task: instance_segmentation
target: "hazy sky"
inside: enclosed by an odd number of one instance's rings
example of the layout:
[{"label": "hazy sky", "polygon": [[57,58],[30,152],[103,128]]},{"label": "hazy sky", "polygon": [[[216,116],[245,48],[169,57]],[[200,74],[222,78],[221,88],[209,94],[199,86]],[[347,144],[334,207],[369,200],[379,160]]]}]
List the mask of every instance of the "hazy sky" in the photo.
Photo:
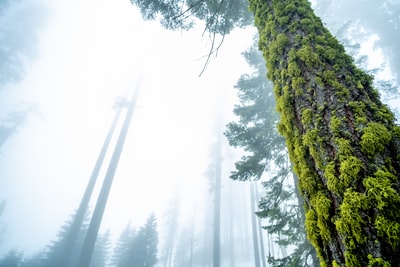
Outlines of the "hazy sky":
[{"label": "hazy sky", "polygon": [[[27,121],[0,150],[0,167],[2,174],[0,181],[0,198],[7,198],[7,206],[0,222],[6,224],[6,232],[0,247],[1,255],[11,248],[24,249],[27,255],[48,244],[49,240],[54,239],[59,228],[77,207],[114,114],[112,107],[115,98],[134,88],[139,78],[142,77],[141,92],[111,192],[102,229],[110,228],[113,234],[119,234],[120,229],[130,220],[136,225],[141,225],[152,210],[161,214],[177,183],[182,183],[188,196],[203,189],[201,183],[208,164],[207,159],[212,138],[216,110],[226,116],[230,116],[236,93],[233,86],[239,77],[248,69],[240,53],[251,45],[253,29],[237,31],[226,39],[217,58],[212,60],[208,69],[202,77],[198,77],[204,63],[210,43],[206,35],[202,37],[202,28],[194,32],[169,32],[161,29],[156,22],[143,22],[135,7],[131,6],[128,0],[42,1],[48,8],[49,17],[40,32],[39,57],[32,65],[24,80],[0,91],[1,118],[24,103],[35,103],[37,108],[30,115]],[[104,169],[99,178],[104,178]]]},{"label": "hazy sky", "polygon": [[[40,0],[49,10],[45,26],[40,31],[39,56],[33,63],[24,80],[17,84],[8,86],[0,91],[0,118],[5,118],[7,113],[25,104],[36,103],[36,109],[30,115],[26,123],[0,149],[0,199],[7,198],[6,210],[0,219],[0,224],[5,224],[6,232],[0,246],[0,255],[12,248],[17,248],[29,254],[47,245],[50,240],[55,239],[59,228],[77,207],[114,114],[113,107],[115,97],[124,95],[126,91],[134,89],[140,77],[142,88],[107,206],[102,229],[110,228],[115,237],[130,219],[134,225],[141,225],[152,210],[159,216],[163,216],[163,212],[177,185],[182,185],[187,210],[191,210],[196,194],[206,189],[204,174],[207,168],[210,145],[214,139],[213,134],[216,119],[222,114],[226,122],[232,118],[232,111],[236,98],[236,90],[232,88],[240,76],[249,69],[240,53],[251,46],[254,29],[238,30],[226,38],[217,58],[212,60],[206,72],[199,78],[210,44],[208,37],[202,35],[203,29],[187,32],[172,32],[161,29],[157,22],[143,22],[136,8],[130,5],[129,0]],[[99,179],[104,178],[105,165]],[[97,198],[97,191],[92,198]]]}]

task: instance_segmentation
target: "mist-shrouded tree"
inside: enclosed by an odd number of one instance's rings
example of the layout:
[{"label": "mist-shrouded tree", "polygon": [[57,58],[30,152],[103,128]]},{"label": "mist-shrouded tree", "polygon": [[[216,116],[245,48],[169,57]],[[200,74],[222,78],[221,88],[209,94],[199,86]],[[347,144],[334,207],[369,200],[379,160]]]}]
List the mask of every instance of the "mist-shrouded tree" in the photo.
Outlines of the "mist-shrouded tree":
[{"label": "mist-shrouded tree", "polygon": [[157,257],[158,245],[158,235],[156,217],[153,212],[147,219],[146,223],[134,234],[129,236],[129,240],[125,240],[125,237],[120,244],[126,244],[124,248],[119,253],[119,260],[115,256],[113,261],[117,261],[116,267],[129,267],[133,266],[138,267],[154,267],[158,261]]},{"label": "mist-shrouded tree", "polygon": [[0,267],[19,267],[22,261],[23,257],[23,253],[15,249],[11,249],[0,261]]},{"label": "mist-shrouded tree", "polygon": [[20,109],[7,114],[7,118],[1,121],[0,122],[0,147],[6,142],[8,138],[10,138],[13,134],[17,132],[18,128],[22,126],[25,122],[26,121],[28,116],[33,110],[35,108],[33,104],[29,107],[18,108]]},{"label": "mist-shrouded tree", "polygon": [[[73,222],[74,215],[71,215],[71,218],[64,223],[61,227],[57,235],[57,239],[52,241],[50,245],[48,245],[42,257],[42,267],[48,267],[59,266],[60,262],[64,252],[65,247],[65,243],[72,226]],[[92,266],[105,266],[108,261],[109,248],[110,248],[109,241],[109,233],[105,232],[104,234],[101,234],[95,245],[94,252],[93,260],[96,265],[89,265]],[[79,254],[83,244],[84,238],[88,228],[89,222],[89,213],[87,213],[78,233],[77,238],[75,242],[66,266],[75,266],[78,260]]]},{"label": "mist-shrouded tree", "polygon": [[316,12],[320,15],[327,18],[328,26],[336,25],[341,21],[349,21],[354,29],[353,34],[359,37],[367,35],[376,34],[378,38],[375,45],[381,48],[388,64],[392,71],[398,85],[399,84],[400,58],[400,53],[398,50],[398,38],[400,31],[400,2],[391,0],[378,1],[368,0],[347,1],[343,0],[336,1],[318,0],[316,3]]},{"label": "mist-shrouded tree", "polygon": [[[375,77],[374,84],[379,91],[382,99],[385,103],[396,103],[400,97],[400,93],[398,89],[399,81],[400,63],[399,65],[400,54],[397,48],[397,41],[396,36],[400,35],[400,28],[398,27],[400,20],[398,15],[400,10],[400,2],[388,0],[380,1],[361,0],[351,1],[334,1],[320,0],[315,2],[315,8],[316,12],[323,20],[327,26],[344,46],[347,52],[354,56],[355,60],[357,66],[362,68]],[[368,63],[374,60],[374,55],[366,54],[361,53],[360,49],[363,43],[371,43],[370,36],[376,36],[373,45],[373,49],[381,49],[383,56],[384,63],[378,67],[369,70]],[[390,105],[396,113],[397,117],[399,116],[396,106]],[[386,75],[381,75],[389,72],[393,75],[388,76]]]},{"label": "mist-shrouded tree", "polygon": [[45,8],[35,1],[6,1],[0,1],[0,85],[0,89],[6,84],[18,82],[23,78],[31,61],[37,54],[39,38],[39,30],[44,21],[46,14]]},{"label": "mist-shrouded tree", "polygon": [[181,190],[177,189],[170,200],[168,204],[167,210],[165,216],[165,237],[163,238],[164,242],[161,246],[162,248],[161,252],[160,261],[163,261],[163,267],[171,267],[174,261],[174,251],[176,244],[177,235],[179,228],[178,220],[179,216],[180,206],[181,200],[180,195],[180,191]]},{"label": "mist-shrouded tree", "polygon": [[[242,54],[253,71],[251,74],[242,75],[235,87],[239,90],[239,104],[235,106],[234,112],[238,117],[238,121],[229,123],[225,132],[231,146],[242,147],[247,154],[234,164],[236,168],[231,174],[231,178],[237,180],[256,180],[263,178],[264,195],[259,204],[258,216],[263,219],[263,228],[267,230],[269,234],[275,237],[275,245],[285,250],[294,251],[283,257],[278,257],[268,254],[261,257],[268,257],[270,266],[312,266],[317,264],[312,258],[314,251],[306,239],[304,228],[304,214],[295,183],[295,179],[290,170],[290,165],[285,147],[285,141],[275,128],[280,117],[275,109],[275,102],[273,96],[272,83],[265,78],[266,70],[265,63],[260,52],[254,46]],[[271,172],[274,168],[279,170],[275,173]]]},{"label": "mist-shrouded tree", "polygon": [[109,255],[111,247],[110,235],[110,231],[106,231],[105,233],[101,233],[96,241],[96,243],[92,258],[90,263],[90,267],[106,267],[109,259]]},{"label": "mist-shrouded tree", "polygon": [[136,233],[136,231],[131,225],[131,223],[128,223],[125,227],[120,234],[118,239],[117,240],[113,250],[113,254],[111,258],[111,264],[115,266],[119,266],[120,263],[127,253],[129,243],[134,237]]},{"label": "mist-shrouded tree", "polygon": [[[400,197],[399,160],[400,130],[394,122],[394,115],[381,101],[377,92],[372,85],[372,77],[356,67],[352,58],[347,55],[343,47],[324,26],[321,20],[316,16],[307,0],[249,0],[249,7],[254,16],[254,23],[259,33],[259,47],[262,51],[268,70],[268,78],[273,81],[277,109],[280,115],[279,131],[285,138],[291,162],[299,180],[299,188],[304,199],[306,212],[305,223],[308,238],[316,249],[322,266],[400,266],[399,248],[400,244]],[[149,10],[161,1],[146,1]]]}]

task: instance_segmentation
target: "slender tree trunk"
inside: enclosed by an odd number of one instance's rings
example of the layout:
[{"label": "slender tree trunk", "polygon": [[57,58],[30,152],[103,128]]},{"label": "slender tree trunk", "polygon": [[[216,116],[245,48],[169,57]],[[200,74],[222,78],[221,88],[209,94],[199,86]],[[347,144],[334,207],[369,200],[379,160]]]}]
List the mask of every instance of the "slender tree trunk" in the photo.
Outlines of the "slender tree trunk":
[{"label": "slender tree trunk", "polygon": [[255,188],[255,182],[251,182],[250,186],[251,206],[251,213],[252,227],[253,243],[254,261],[255,267],[260,267],[260,258],[259,243],[258,239],[257,222],[257,217],[255,213],[256,212],[255,205],[256,202],[255,197],[255,192],[254,186]]},{"label": "slender tree trunk", "polygon": [[221,201],[221,190],[222,168],[222,164],[221,149],[222,143],[221,138],[222,137],[218,136],[216,154],[215,171],[214,206],[214,225],[213,230],[214,228],[213,237],[213,267],[220,267],[221,258],[220,255],[220,223]]},{"label": "slender tree trunk", "polygon": [[70,265],[71,255],[73,249],[76,244],[77,237],[82,226],[83,221],[86,213],[88,209],[89,202],[92,194],[102,165],[109,145],[114,132],[122,110],[122,106],[118,106],[114,119],[108,132],[96,162],[90,178],[85,190],[84,194],[82,198],[78,209],[74,217],[74,219],[69,232],[66,237],[63,251],[61,255],[58,263],[60,267],[65,267]]},{"label": "slender tree trunk", "polygon": [[229,191],[229,195],[230,199],[229,204],[229,212],[230,216],[229,223],[229,253],[230,265],[231,267],[235,267],[235,246],[234,221],[235,223],[234,216],[234,199],[236,195],[235,195],[232,182],[230,182],[229,185],[230,190]]},{"label": "slender tree trunk", "polygon": [[128,131],[130,122],[134,111],[140,87],[139,83],[135,90],[130,101],[125,119],[123,123],[119,138],[118,139],[108,168],[105,177],[93,214],[82,249],[78,263],[77,267],[85,267],[89,266],[93,251],[93,250],[98,233],[101,222],[114,177]]},{"label": "slender tree trunk", "polygon": [[394,114],[379,100],[379,95],[372,85],[372,78],[362,71],[356,68],[353,59],[345,53],[343,46],[333,37],[314,13],[308,0],[250,0],[250,9],[255,15],[255,24],[259,31],[260,41],[259,46],[266,60],[269,78],[274,82],[277,109],[280,113],[279,131],[285,136],[290,158],[294,165],[294,170],[299,178],[299,187],[305,200],[306,214],[305,222],[308,238],[317,251],[322,266],[400,266],[400,191],[400,128],[394,123]]},{"label": "slender tree trunk", "polygon": [[[264,247],[263,230],[261,226],[261,221],[259,217],[257,215],[257,228],[258,228],[260,243],[259,241],[260,247],[261,261],[262,267],[266,267],[266,256]],[[258,184],[257,182],[254,182],[255,196],[256,203],[259,203],[260,197],[259,199]]]}]

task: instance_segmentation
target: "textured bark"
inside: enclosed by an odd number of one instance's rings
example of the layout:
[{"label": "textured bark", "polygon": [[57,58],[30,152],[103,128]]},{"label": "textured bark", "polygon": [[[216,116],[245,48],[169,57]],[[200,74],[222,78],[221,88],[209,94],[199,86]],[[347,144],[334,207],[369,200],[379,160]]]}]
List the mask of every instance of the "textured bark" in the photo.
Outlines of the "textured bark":
[{"label": "textured bark", "polygon": [[344,49],[323,25],[320,19],[315,16],[308,1],[304,0],[250,0],[250,9],[255,15],[255,24],[259,30],[260,38],[259,46],[267,63],[268,77],[273,81],[278,110],[281,116],[279,131],[285,136],[291,160],[294,166],[294,170],[299,177],[299,187],[305,200],[307,236],[316,249],[322,266],[400,266],[400,215],[398,211],[400,207],[399,153],[400,143],[400,129],[395,125],[393,113],[380,101],[378,93],[372,86],[372,78],[362,71],[356,68],[351,57],[345,54]]}]

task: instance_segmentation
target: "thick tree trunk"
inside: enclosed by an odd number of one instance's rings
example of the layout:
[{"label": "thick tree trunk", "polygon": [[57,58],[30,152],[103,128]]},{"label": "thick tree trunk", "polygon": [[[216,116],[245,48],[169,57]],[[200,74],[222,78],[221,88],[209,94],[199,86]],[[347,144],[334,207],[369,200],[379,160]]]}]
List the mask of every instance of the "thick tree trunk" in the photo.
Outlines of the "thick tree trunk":
[{"label": "thick tree trunk", "polygon": [[317,251],[322,266],[400,266],[400,194],[400,164],[399,160],[400,128],[394,124],[394,117],[387,107],[380,102],[378,93],[372,86],[372,78],[355,67],[353,60],[346,54],[343,47],[324,27],[320,19],[315,16],[309,2],[305,0],[250,0],[250,8],[255,15],[255,22],[260,34],[260,46],[267,63],[268,77],[273,81],[278,110],[282,116],[279,129],[286,139],[291,161],[299,178],[299,187],[305,200],[307,236]]}]

